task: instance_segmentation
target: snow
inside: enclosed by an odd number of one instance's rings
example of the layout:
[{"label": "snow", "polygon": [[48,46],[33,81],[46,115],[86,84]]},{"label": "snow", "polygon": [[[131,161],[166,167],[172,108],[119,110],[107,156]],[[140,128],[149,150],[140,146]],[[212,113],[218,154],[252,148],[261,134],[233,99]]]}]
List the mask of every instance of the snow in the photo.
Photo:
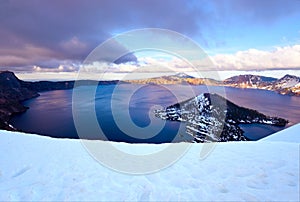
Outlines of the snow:
[{"label": "snow", "polygon": [[271,124],[269,125],[273,124],[273,121],[269,120],[263,120],[261,121],[265,124]]},{"label": "snow", "polygon": [[276,85],[279,86],[281,88],[290,88],[295,86],[299,84],[299,79],[293,78],[287,78],[283,81],[282,81],[278,84]]},{"label": "snow", "polygon": [[261,141],[278,141],[285,142],[300,143],[300,124],[295,125],[297,126],[293,126],[286,129],[278,132],[270,136],[268,136],[260,140]]},{"label": "snow", "polygon": [[[204,159],[200,159],[200,152],[206,144],[181,143],[175,145],[190,144],[190,149],[176,162],[172,165],[155,173],[144,175],[134,175],[120,173],[103,166],[90,156],[79,140],[57,139],[35,135],[3,131],[0,131],[0,201],[60,201],[64,200],[105,201],[151,201],[155,200],[166,201],[209,201],[213,200],[226,201],[239,201],[243,200],[250,201],[299,201],[299,152],[300,140],[299,136],[300,124],[299,124],[257,142],[234,142],[218,143],[212,152]],[[112,144],[117,147],[143,153],[144,150],[153,149],[161,149],[162,145],[154,144],[134,144],[103,142],[103,144]],[[170,144],[163,144],[164,148]]]},{"label": "snow", "polygon": [[282,85],[282,88],[289,88],[294,86],[298,84],[300,82],[293,80],[291,80],[287,82]]}]

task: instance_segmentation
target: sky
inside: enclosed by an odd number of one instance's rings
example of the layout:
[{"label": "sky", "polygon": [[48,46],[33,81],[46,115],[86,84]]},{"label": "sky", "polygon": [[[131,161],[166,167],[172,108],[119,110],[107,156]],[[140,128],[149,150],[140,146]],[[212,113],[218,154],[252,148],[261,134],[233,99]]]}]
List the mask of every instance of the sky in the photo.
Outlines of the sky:
[{"label": "sky", "polygon": [[[198,44],[208,55],[214,66],[214,70],[223,71],[247,71],[292,70],[296,72],[300,70],[300,0],[175,0],[167,0],[163,1],[155,0],[129,0],[123,1],[111,0],[91,1],[69,0],[29,0],[25,1],[11,0],[0,0],[0,70],[9,70],[20,74],[24,74],[27,79],[39,77],[54,79],[54,77],[73,78],[82,67],[87,56],[97,47],[110,38],[135,29],[153,28],[168,29],[183,35]],[[147,69],[159,64],[172,66],[174,71],[192,71],[173,56],[166,57],[158,51],[154,53],[130,53],[113,63],[109,61],[100,61],[101,65],[112,67],[114,73],[126,73],[141,68]],[[110,50],[127,48],[121,43]]]}]

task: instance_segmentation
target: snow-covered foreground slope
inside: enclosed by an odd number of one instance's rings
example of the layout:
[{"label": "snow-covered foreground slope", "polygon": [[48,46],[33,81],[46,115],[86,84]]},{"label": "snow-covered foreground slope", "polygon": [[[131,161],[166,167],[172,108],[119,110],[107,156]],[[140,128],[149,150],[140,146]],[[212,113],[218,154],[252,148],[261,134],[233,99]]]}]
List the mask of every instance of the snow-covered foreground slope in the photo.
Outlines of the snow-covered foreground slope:
[{"label": "snow-covered foreground slope", "polygon": [[266,137],[260,140],[261,141],[274,141],[289,142],[296,143],[294,142],[300,143],[300,124],[297,125],[293,127],[290,127],[284,130],[278,132],[272,135]]},{"label": "snow-covered foreground slope", "polygon": [[[181,201],[186,200],[190,201],[213,200],[237,200],[298,201],[299,197],[299,142],[292,142],[293,136],[299,136],[300,125],[298,124],[277,136],[276,142],[271,138],[255,142],[241,142],[219,143],[206,159],[200,161],[199,154],[204,144],[192,144],[191,148],[181,159],[171,166],[153,174],[143,175],[129,175],[116,172],[101,165],[90,156],[78,140],[60,139],[54,139],[40,136],[0,131],[0,201],[51,200],[99,200],[136,201],[140,200]],[[112,143],[119,146],[137,151],[150,148],[160,147],[160,145],[137,145],[122,143]],[[279,135],[283,138],[278,141]]]}]

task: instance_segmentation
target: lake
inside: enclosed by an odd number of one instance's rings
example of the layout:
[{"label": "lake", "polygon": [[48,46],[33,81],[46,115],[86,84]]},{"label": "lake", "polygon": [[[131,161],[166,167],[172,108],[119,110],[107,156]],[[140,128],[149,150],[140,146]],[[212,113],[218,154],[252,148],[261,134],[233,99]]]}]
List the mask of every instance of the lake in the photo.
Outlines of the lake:
[{"label": "lake", "polygon": [[[156,118],[152,113],[155,108],[166,107],[170,105],[190,98],[201,93],[208,92],[213,93],[226,94],[226,98],[238,105],[257,110],[267,115],[280,117],[289,120],[289,126],[300,122],[300,97],[281,95],[271,91],[252,89],[242,89],[227,87],[207,87],[203,85],[197,86],[171,85],[169,86],[120,84],[121,85],[104,85],[98,86],[92,97],[88,93],[92,87],[88,86],[77,87],[75,93],[80,93],[80,100],[76,102],[76,117],[79,116],[84,123],[82,127],[84,131],[80,133],[80,138],[89,139],[100,139],[123,142],[138,143],[155,143],[192,141],[193,137],[185,133],[185,127],[184,123],[173,121],[167,121]],[[57,91],[42,92],[40,97],[25,101],[24,105],[31,108],[24,113],[14,116],[11,121],[11,124],[22,131],[60,138],[78,138],[77,132],[74,122],[72,110],[72,96],[73,90],[55,90]],[[282,127],[269,126],[258,124],[240,124],[241,128],[245,131],[245,136],[252,140],[256,140],[283,129]],[[96,130],[90,117],[94,112],[96,115],[96,120],[104,134],[101,134]]]}]

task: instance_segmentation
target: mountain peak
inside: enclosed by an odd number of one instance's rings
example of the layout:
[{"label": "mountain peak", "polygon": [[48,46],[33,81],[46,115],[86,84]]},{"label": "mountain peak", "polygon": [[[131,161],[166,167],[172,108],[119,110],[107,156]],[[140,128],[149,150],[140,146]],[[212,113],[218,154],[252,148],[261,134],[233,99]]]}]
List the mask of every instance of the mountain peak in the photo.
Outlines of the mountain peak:
[{"label": "mountain peak", "polygon": [[288,74],[285,75],[285,76],[280,79],[293,79],[300,80],[300,78],[296,76]]},{"label": "mountain peak", "polygon": [[16,77],[14,73],[9,71],[0,71],[0,85],[7,86],[5,87],[9,86],[14,87],[18,87],[20,86],[19,82],[20,80]]},{"label": "mountain peak", "polygon": [[186,123],[186,133],[190,134],[194,139],[195,142],[229,141],[240,141],[248,139],[243,134],[243,130],[237,125],[243,123],[253,123],[266,124],[280,126],[285,126],[289,121],[280,118],[267,116],[252,109],[245,108],[237,105],[231,102],[225,98],[217,94],[204,93],[179,103],[174,104],[163,109],[157,110],[155,112],[155,116],[162,119],[174,121],[181,121]]},{"label": "mountain peak", "polygon": [[4,71],[0,71],[0,75],[1,77],[6,76],[16,77],[14,73],[10,71],[6,70]]},{"label": "mountain peak", "polygon": [[234,76],[224,80],[225,85],[226,84],[230,84],[237,83],[235,84],[247,83],[253,85],[253,84],[257,85],[263,82],[272,82],[276,80],[275,78],[262,76],[257,75],[245,74],[247,75],[242,75]]},{"label": "mountain peak", "polygon": [[194,77],[187,74],[183,72],[179,72],[173,76],[176,76],[174,77],[185,78],[194,78]]}]

